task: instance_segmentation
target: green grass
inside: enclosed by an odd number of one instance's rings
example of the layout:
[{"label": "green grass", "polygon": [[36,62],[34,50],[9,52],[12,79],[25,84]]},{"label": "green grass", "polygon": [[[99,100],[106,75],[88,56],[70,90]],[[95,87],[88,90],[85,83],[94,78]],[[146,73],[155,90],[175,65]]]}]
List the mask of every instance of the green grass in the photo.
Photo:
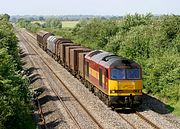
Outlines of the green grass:
[{"label": "green grass", "polygon": [[[62,28],[74,28],[76,25],[77,23],[78,25],[79,21],[62,21]],[[31,23],[38,23],[42,24],[46,22],[44,21],[34,21]]]},{"label": "green grass", "polygon": [[76,25],[77,23],[78,25],[79,21],[62,21],[62,28],[74,28]]},{"label": "green grass", "polygon": [[32,23],[37,23],[44,24],[46,22],[44,21],[32,21]]},{"label": "green grass", "polygon": [[167,104],[166,108],[173,114],[176,116],[180,116],[180,101],[176,102],[178,103],[171,102],[165,103]]},{"label": "green grass", "polygon": [[180,116],[180,101],[178,101],[174,106],[173,104],[174,110],[172,113],[178,116]]}]

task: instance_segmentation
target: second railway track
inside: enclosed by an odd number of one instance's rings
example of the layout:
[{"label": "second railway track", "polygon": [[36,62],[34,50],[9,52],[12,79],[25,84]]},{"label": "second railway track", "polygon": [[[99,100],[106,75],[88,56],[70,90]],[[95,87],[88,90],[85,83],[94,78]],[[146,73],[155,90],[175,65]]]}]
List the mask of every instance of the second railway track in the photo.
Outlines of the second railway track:
[{"label": "second railway track", "polygon": [[[118,113],[120,117],[126,121],[130,126],[131,124],[131,127],[135,129],[142,128],[150,128],[159,129],[161,128],[152,122],[139,112],[134,110],[132,111],[130,111],[130,113],[125,112],[127,113]],[[139,119],[143,121],[140,125],[136,125],[138,124],[134,122],[131,122],[135,119]]]},{"label": "second railway track", "polygon": [[[94,127],[94,128],[98,128],[103,129],[103,128],[99,122],[97,121],[96,120],[91,114],[79,100],[75,96],[68,88],[64,83],[57,75],[49,65],[47,61],[43,58],[41,56],[38,52],[38,46],[35,46],[34,42],[35,42],[35,39],[34,40],[34,41],[27,36],[27,35],[25,35],[19,33],[20,35],[23,39],[29,46],[30,47],[31,47],[36,54],[39,55],[40,58],[42,62],[46,65],[46,69],[48,69],[53,75],[65,88],[72,96],[73,99],[79,103],[79,104],[82,108],[92,120],[91,121],[95,124]],[[66,111],[74,122],[76,126],[76,128],[79,128],[80,129],[85,127],[81,127],[81,126],[78,121],[77,121],[75,116],[74,116],[66,105],[62,98],[64,98],[58,94],[57,89],[57,87],[55,90],[55,87],[51,87],[52,91],[54,92],[58,99],[63,105],[66,110]],[[30,38],[34,38],[33,36],[29,34],[28,34],[29,35],[32,37]],[[50,80],[48,81],[52,83],[53,80]],[[50,74],[48,71],[46,74]],[[30,42],[30,44],[27,43]],[[53,84],[50,85],[53,86]],[[26,33],[27,34],[26,32],[23,33]],[[41,65],[40,63],[39,65]]]}]

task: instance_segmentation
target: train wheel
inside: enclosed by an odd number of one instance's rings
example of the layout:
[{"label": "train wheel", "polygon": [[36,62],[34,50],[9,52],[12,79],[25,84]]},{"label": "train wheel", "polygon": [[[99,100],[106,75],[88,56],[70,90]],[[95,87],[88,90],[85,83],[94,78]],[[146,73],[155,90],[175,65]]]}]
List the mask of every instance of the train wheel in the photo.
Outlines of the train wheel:
[{"label": "train wheel", "polygon": [[97,91],[96,87],[94,87],[94,95],[97,96],[98,96],[98,89]]},{"label": "train wheel", "polygon": [[98,89],[97,94],[98,98],[101,99],[100,91]]},{"label": "train wheel", "polygon": [[112,104],[108,97],[106,97],[105,104],[109,107],[113,106],[112,105]]},{"label": "train wheel", "polygon": [[88,83],[85,79],[85,87],[88,88]]},{"label": "train wheel", "polygon": [[134,104],[134,97],[132,96],[130,96],[129,101],[130,108],[133,108]]},{"label": "train wheel", "polygon": [[88,81],[88,86],[87,84],[89,91],[92,91],[92,87],[90,83]]}]

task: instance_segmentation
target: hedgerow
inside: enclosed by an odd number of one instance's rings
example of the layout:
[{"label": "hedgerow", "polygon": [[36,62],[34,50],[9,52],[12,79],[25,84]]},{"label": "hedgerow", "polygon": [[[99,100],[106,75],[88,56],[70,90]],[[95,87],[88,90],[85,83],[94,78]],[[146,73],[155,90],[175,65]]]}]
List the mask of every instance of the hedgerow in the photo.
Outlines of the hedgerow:
[{"label": "hedgerow", "polygon": [[20,61],[18,45],[18,41],[13,31],[13,26],[11,25],[6,17],[2,15],[1,17],[0,15],[0,128],[3,129],[29,129],[34,128],[34,125],[32,119],[32,115],[31,117],[32,112],[30,108],[31,106],[31,99],[30,93],[28,87],[28,82],[27,78],[22,75],[20,71],[22,70],[21,64]]}]

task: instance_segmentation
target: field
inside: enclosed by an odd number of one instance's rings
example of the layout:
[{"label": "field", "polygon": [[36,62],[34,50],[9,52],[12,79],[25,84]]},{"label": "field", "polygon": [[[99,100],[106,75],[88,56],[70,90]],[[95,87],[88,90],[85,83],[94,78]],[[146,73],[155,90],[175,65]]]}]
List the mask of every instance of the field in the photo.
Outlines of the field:
[{"label": "field", "polygon": [[44,24],[46,22],[44,21],[32,21],[32,23],[37,23]]},{"label": "field", "polygon": [[[76,25],[77,23],[78,25],[79,21],[62,21],[62,28],[74,28]],[[42,21],[34,21],[31,23],[38,23],[42,24],[46,22]]]},{"label": "field", "polygon": [[77,23],[78,25],[79,21],[62,21],[62,27],[65,28],[74,28],[76,25]]}]

